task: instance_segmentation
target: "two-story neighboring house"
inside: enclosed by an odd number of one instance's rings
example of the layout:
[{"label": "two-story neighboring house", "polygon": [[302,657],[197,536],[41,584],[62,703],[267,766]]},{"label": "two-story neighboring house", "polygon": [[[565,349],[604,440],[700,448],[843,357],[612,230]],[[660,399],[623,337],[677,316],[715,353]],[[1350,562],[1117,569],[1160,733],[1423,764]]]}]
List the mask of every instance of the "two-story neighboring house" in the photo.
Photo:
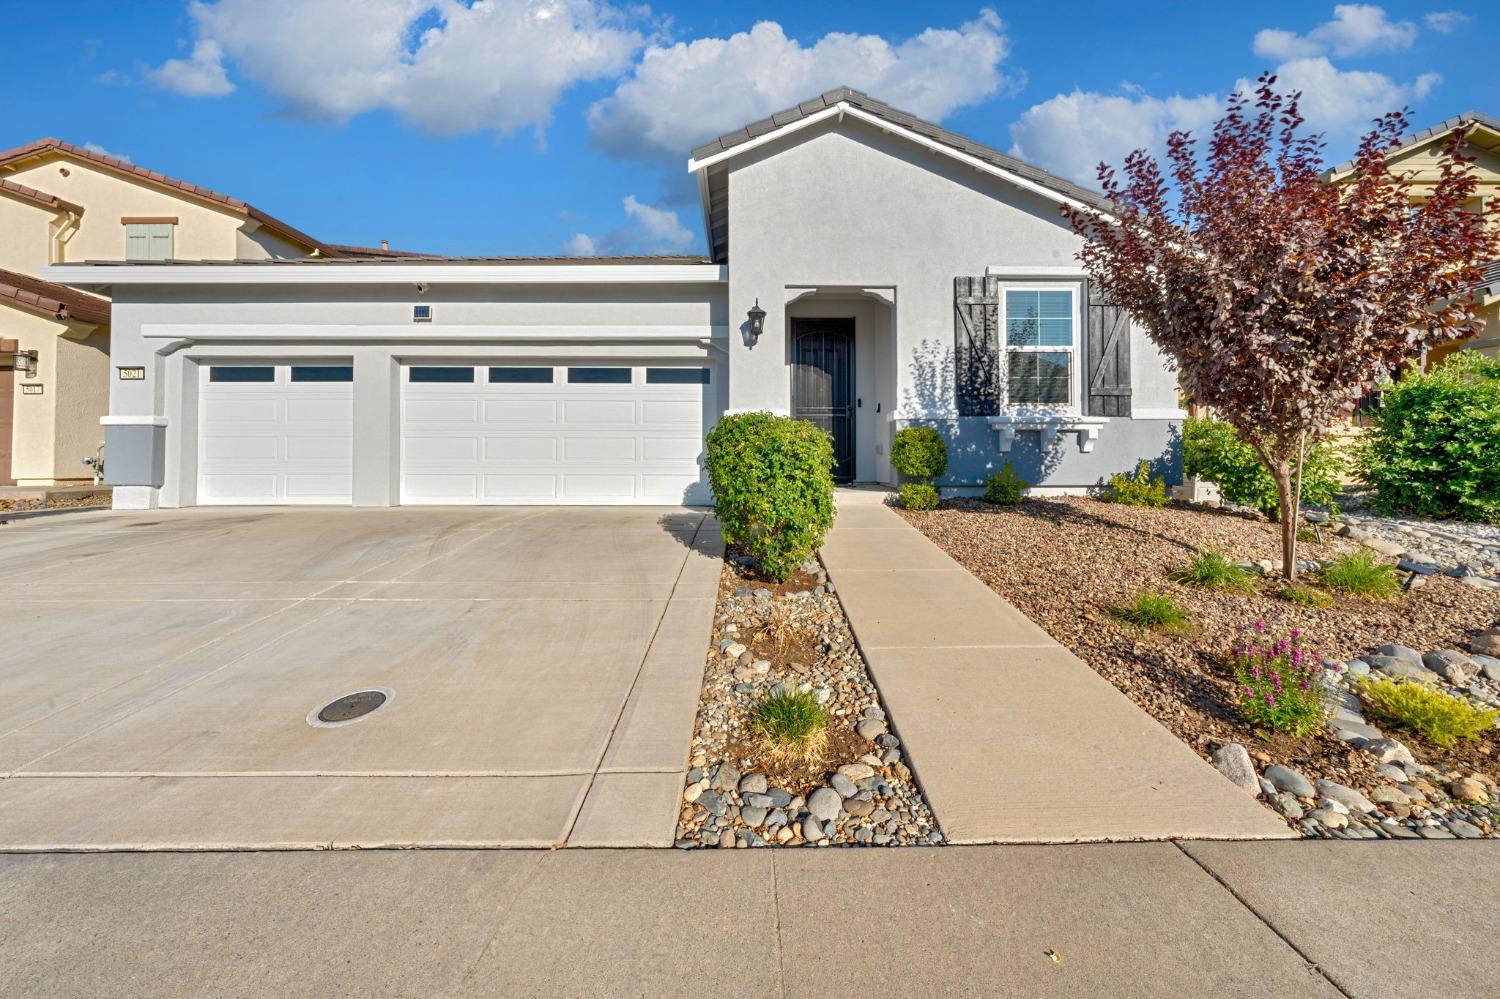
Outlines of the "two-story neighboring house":
[{"label": "two-story neighboring house", "polygon": [[89,481],[92,473],[82,460],[95,455],[104,438],[100,420],[108,412],[110,374],[110,301],[44,280],[38,275],[47,265],[88,260],[257,260],[339,255],[310,236],[241,201],[92,150],[47,138],[0,153],[0,483],[44,486]]}]

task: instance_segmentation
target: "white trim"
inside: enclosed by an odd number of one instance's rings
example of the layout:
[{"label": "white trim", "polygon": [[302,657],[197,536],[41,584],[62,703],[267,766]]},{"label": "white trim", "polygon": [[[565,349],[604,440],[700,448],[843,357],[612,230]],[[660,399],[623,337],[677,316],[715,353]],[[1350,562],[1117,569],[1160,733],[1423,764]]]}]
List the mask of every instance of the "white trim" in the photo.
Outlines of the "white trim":
[{"label": "white trim", "polygon": [[165,427],[169,424],[165,416],[143,415],[106,415],[99,418],[100,426],[152,426]]},{"label": "white trim", "polygon": [[1087,277],[1087,273],[1080,267],[1073,265],[989,265],[985,270],[986,276],[1030,278],[1035,277],[1061,277],[1081,280]]},{"label": "white trim", "polygon": [[[998,374],[1002,410],[1012,418],[1024,418],[1039,415],[1045,419],[1082,413],[1083,372],[1080,360],[1083,316],[1081,286],[1071,282],[1063,283],[1014,282],[999,284],[998,331],[1002,367]],[[1070,297],[1071,343],[1066,346],[1027,345],[1010,346],[1008,336],[1008,295],[1009,291],[1066,291]],[[1066,404],[1050,405],[1035,403],[1011,403],[1009,384],[1009,355],[1013,353],[1047,353],[1066,352],[1069,356],[1069,397]]]},{"label": "white trim", "polygon": [[55,264],[42,269],[46,280],[74,286],[156,285],[387,284],[715,284],[728,282],[727,265],[709,264],[617,265],[379,264],[286,263],[206,264]]},{"label": "white trim", "polygon": [[392,340],[413,343],[456,341],[548,341],[571,342],[583,341],[664,343],[728,340],[728,326],[697,327],[664,325],[617,326],[573,325],[477,325],[390,324],[380,325],[293,324],[200,324],[144,323],[141,327],[141,338],[151,340],[167,339],[258,341],[282,341],[290,339],[312,339],[362,342]]},{"label": "white trim", "polygon": [[1018,431],[1040,431],[1042,451],[1049,449],[1060,433],[1077,433],[1080,451],[1087,453],[1091,452],[1100,435],[1103,426],[1110,422],[1110,417],[1088,417],[1060,413],[1055,415],[1039,414],[1027,415],[1023,414],[995,416],[986,418],[991,427],[998,435],[998,451],[1009,452]]},{"label": "white trim", "polygon": [[1130,418],[1134,420],[1185,420],[1189,415],[1186,410],[1179,408],[1150,408],[1148,409],[1133,409]]},{"label": "white trim", "polygon": [[730,148],[711,155],[701,160],[690,156],[687,162],[688,173],[700,171],[739,154],[756,148],[784,135],[798,131],[833,117],[840,117],[850,106],[846,103],[840,103],[808,116],[790,122]]}]

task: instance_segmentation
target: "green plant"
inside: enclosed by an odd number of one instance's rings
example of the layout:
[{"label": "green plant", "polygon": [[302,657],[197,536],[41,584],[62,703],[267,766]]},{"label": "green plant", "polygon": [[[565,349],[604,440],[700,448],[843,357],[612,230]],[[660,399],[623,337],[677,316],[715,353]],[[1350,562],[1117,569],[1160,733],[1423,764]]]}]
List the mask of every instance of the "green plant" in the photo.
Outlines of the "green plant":
[{"label": "green plant", "polygon": [[833,520],[833,450],[830,436],[810,423],[761,411],[724,416],[706,437],[706,464],[715,502],[715,513],[727,542],[740,545],[759,562],[762,573],[775,580],[787,579],[802,562],[818,550]]},{"label": "green plant", "polygon": [[936,509],[940,503],[940,497],[937,488],[930,484],[922,482],[908,482],[900,485],[899,490],[900,502],[903,507],[910,510],[929,510]]},{"label": "green plant", "polygon": [[1255,589],[1251,573],[1221,553],[1214,551],[1207,551],[1202,553],[1186,566],[1170,571],[1167,577],[1177,582],[1206,589],[1228,592],[1249,592]]},{"label": "green plant", "polygon": [[989,503],[1001,505],[1018,505],[1024,500],[1024,491],[1031,485],[1017,474],[1009,461],[1005,461],[1001,469],[990,475],[986,482],[984,500]]},{"label": "green plant", "polygon": [[[1256,509],[1274,520],[1278,515],[1278,496],[1274,480],[1250,446],[1240,439],[1233,427],[1226,423],[1203,419],[1187,419],[1183,431],[1183,461],[1185,475],[1216,483],[1225,501]],[[1331,442],[1319,442],[1308,449],[1302,477],[1302,499],[1305,504],[1322,505],[1330,503],[1340,490],[1342,476],[1346,470],[1344,460]]]},{"label": "green plant", "polygon": [[1188,614],[1168,595],[1150,590],[1144,590],[1137,593],[1128,603],[1110,608],[1110,613],[1118,620],[1137,627],[1154,629],[1171,632],[1184,630],[1189,620]]},{"label": "green plant", "polygon": [[1352,596],[1381,600],[1394,598],[1401,590],[1395,565],[1377,561],[1377,555],[1372,549],[1361,547],[1352,553],[1336,557],[1325,562],[1320,573],[1322,581],[1331,588]]},{"label": "green plant", "polygon": [[1316,588],[1299,584],[1288,584],[1283,586],[1276,592],[1276,596],[1281,599],[1300,606],[1316,608],[1325,608],[1333,605],[1335,601],[1331,595]]},{"label": "green plant", "polygon": [[1500,382],[1500,359],[1464,350],[1447,358],[1429,373],[1408,375],[1385,391],[1382,405],[1368,414],[1373,421],[1357,451],[1360,477],[1376,491],[1377,502],[1386,513],[1401,511],[1428,517],[1449,517],[1500,524]]},{"label": "green plant", "polygon": [[943,476],[946,472],[948,460],[946,442],[936,429],[926,426],[913,426],[901,429],[894,435],[890,454],[892,465],[902,475],[912,479],[927,480]]},{"label": "green plant", "polygon": [[1151,476],[1149,462],[1143,458],[1138,464],[1134,474],[1118,473],[1111,476],[1108,484],[1101,497],[1105,501],[1119,504],[1155,508],[1166,507],[1170,502],[1165,481],[1161,478]]},{"label": "green plant", "polygon": [[759,703],[750,714],[750,730],[772,757],[782,762],[803,762],[820,758],[827,746],[827,713],[811,692],[775,693]]},{"label": "green plant", "polygon": [[1322,657],[1302,644],[1301,631],[1294,629],[1284,638],[1269,643],[1263,622],[1256,622],[1253,634],[1247,642],[1231,650],[1229,664],[1235,680],[1237,701],[1241,712],[1249,723],[1258,727],[1299,736],[1312,735],[1321,728],[1328,712],[1328,692],[1322,681]]},{"label": "green plant", "polygon": [[1461,739],[1473,740],[1493,726],[1497,717],[1497,711],[1477,707],[1466,700],[1426,685],[1399,678],[1363,678],[1355,686],[1369,717],[1416,733],[1433,745],[1446,748]]}]

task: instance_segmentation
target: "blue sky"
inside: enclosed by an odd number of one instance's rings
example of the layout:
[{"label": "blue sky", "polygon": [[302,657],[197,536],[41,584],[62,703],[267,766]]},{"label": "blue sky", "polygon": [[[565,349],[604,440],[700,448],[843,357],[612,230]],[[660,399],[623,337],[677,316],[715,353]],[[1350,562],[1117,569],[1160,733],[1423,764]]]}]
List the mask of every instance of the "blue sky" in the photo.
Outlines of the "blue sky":
[{"label": "blue sky", "polygon": [[1272,67],[1307,92],[1308,118],[1329,136],[1331,160],[1341,159],[1372,115],[1409,103],[1416,128],[1471,108],[1499,114],[1484,38],[1494,19],[1477,0],[1439,0],[1435,3],[1206,5],[1199,3],[900,3],[614,4],[592,0],[73,0],[28,9],[27,44],[7,48],[12,89],[0,130],[5,148],[49,134],[101,147],[145,166],[240,197],[325,240],[460,254],[702,251],[699,215],[684,166],[691,145],[844,82],[1054,171],[1093,183],[1092,164],[1142,145],[1157,149],[1172,128],[1203,129],[1238,81]]}]

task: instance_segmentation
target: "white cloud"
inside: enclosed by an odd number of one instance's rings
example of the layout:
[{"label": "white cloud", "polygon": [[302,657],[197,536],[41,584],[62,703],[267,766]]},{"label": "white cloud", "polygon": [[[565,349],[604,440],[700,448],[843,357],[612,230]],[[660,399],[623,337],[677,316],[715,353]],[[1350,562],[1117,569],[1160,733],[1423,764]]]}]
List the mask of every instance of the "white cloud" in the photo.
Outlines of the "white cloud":
[{"label": "white cloud", "polygon": [[1423,22],[1428,29],[1441,34],[1450,34],[1471,19],[1466,13],[1454,10],[1432,12],[1424,15]]},{"label": "white cloud", "polygon": [[[224,60],[279,99],[296,115],[337,122],[376,109],[390,110],[404,120],[433,133],[451,134],[488,128],[501,135],[546,124],[562,91],[581,81],[616,76],[626,70],[646,39],[628,22],[628,14],[599,0],[274,0],[197,0],[189,6],[198,37],[193,62],[202,48],[205,72],[217,67],[225,88],[232,87],[223,71]],[[152,73],[165,85],[194,97],[209,91],[176,85],[181,75],[173,59]]]},{"label": "white cloud", "polygon": [[114,152],[94,142],[85,142],[82,147],[85,150],[98,154],[111,157],[123,161],[127,163],[131,162],[131,157],[127,155]]},{"label": "white cloud", "polygon": [[1254,38],[1253,51],[1259,57],[1276,60],[1291,60],[1330,54],[1337,57],[1346,57],[1373,52],[1402,50],[1411,46],[1417,35],[1417,26],[1409,21],[1391,22],[1382,7],[1368,4],[1341,4],[1334,7],[1334,18],[1316,27],[1304,35],[1278,28],[1261,30]]},{"label": "white cloud", "polygon": [[223,51],[217,42],[207,38],[196,41],[188,59],[169,59],[160,66],[148,71],[147,78],[155,86],[189,97],[215,97],[227,95],[235,90],[222,62]]},{"label": "white cloud", "polygon": [[682,224],[676,212],[643,203],[632,194],[623,200],[623,208],[632,223],[599,236],[577,233],[565,244],[564,251],[571,255],[585,256],[642,253],[681,253],[689,249],[695,240],[695,234]]},{"label": "white cloud", "polygon": [[936,120],[1016,85],[1017,78],[1000,69],[1011,48],[1001,20],[987,9],[957,29],[930,28],[897,44],[877,35],[830,33],[807,46],[786,35],[781,25],[766,20],[727,38],[706,38],[648,49],[632,74],[609,96],[589,108],[589,123],[596,145],[617,156],[650,161],[680,161],[693,147],[717,135],[841,85],[850,85],[920,116]]},{"label": "white cloud", "polygon": [[[1277,67],[1277,88],[1283,92],[1297,90],[1303,92],[1299,107],[1310,129],[1325,132],[1336,137],[1346,137],[1367,131],[1373,119],[1415,101],[1424,100],[1443,79],[1439,73],[1425,73],[1406,83],[1398,82],[1379,72],[1339,70],[1325,57],[1292,60]],[[1239,88],[1253,88],[1253,81],[1241,79]]]},{"label": "white cloud", "polygon": [[1085,184],[1095,184],[1100,160],[1119,167],[1129,152],[1142,147],[1160,155],[1170,132],[1181,130],[1197,132],[1210,126],[1222,109],[1222,100],[1215,94],[1156,98],[1129,87],[1125,93],[1110,95],[1075,90],[1069,94],[1060,94],[1027,110],[1010,128],[1012,155]]}]

